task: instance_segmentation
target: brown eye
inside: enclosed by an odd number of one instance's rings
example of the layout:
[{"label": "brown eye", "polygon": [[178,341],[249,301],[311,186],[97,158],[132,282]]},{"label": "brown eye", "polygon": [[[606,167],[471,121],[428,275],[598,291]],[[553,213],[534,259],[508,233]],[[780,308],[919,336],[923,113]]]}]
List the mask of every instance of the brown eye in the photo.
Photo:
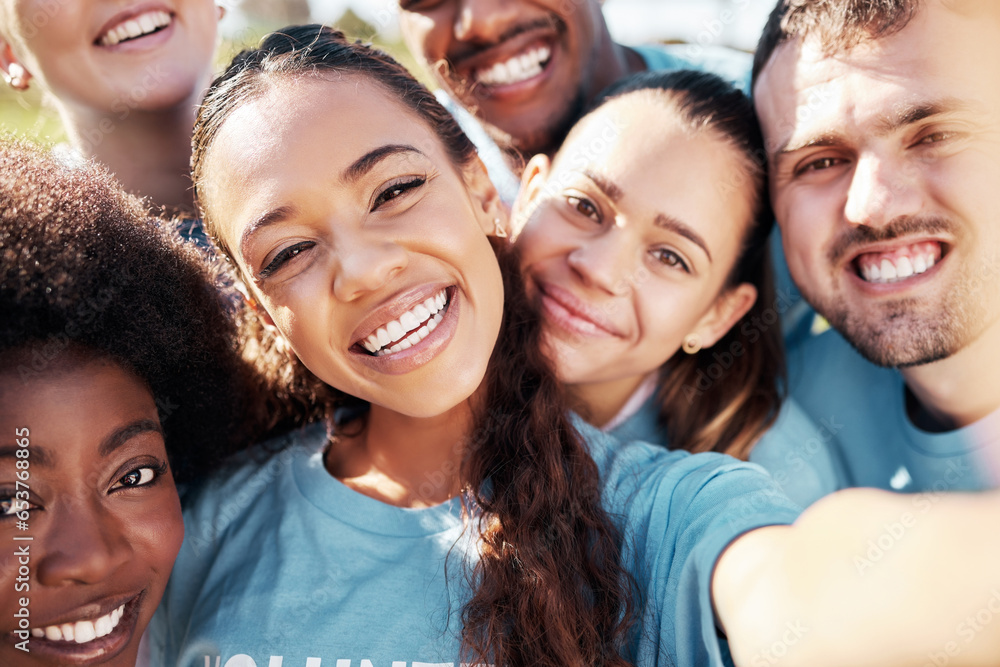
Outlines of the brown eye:
[{"label": "brown eye", "polygon": [[566,199],[568,204],[575,209],[575,211],[597,222],[601,221],[599,212],[596,206],[589,199],[569,195]]},{"label": "brown eye", "polygon": [[666,266],[674,268],[679,268],[687,272],[691,271],[679,254],[667,248],[656,248],[652,253],[656,261]]}]

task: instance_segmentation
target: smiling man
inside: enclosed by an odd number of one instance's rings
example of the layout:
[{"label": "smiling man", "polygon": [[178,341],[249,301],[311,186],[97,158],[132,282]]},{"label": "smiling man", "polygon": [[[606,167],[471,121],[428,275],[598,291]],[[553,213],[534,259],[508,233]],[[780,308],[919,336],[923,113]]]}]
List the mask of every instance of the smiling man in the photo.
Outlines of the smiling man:
[{"label": "smiling man", "polygon": [[[473,126],[468,115],[456,114],[477,145],[494,181],[509,203],[517,187],[490,137],[501,147],[508,166],[518,174],[526,160],[538,152],[552,155],[591,100],[605,87],[625,75],[644,70],[707,69],[738,83],[746,82],[750,61],[746,54],[703,45],[627,47],[612,40],[598,0],[400,0],[402,33],[410,50],[432,73],[445,92],[481,122],[489,137]],[[453,101],[450,110],[459,112]]]},{"label": "smiling man", "polygon": [[[828,420],[836,434],[834,445],[846,463],[840,486],[873,486],[904,491],[978,489],[997,486],[996,458],[1000,436],[1000,291],[995,287],[1000,269],[1000,201],[995,194],[1000,178],[1000,4],[989,0],[907,0],[819,2],[783,0],[771,16],[756,55],[754,93],[767,144],[773,206],[782,231],[788,266],[803,295],[844,337],[831,332],[812,339],[790,354],[790,391],[815,418]],[[800,464],[811,464],[806,451]]]}]

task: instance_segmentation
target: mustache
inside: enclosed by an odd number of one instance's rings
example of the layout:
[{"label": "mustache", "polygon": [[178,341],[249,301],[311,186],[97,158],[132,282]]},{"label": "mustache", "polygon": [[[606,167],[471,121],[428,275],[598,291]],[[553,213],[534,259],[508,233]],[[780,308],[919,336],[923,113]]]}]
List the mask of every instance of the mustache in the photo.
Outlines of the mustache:
[{"label": "mustache", "polygon": [[494,40],[486,41],[476,40],[456,44],[449,52],[446,57],[446,62],[439,64],[444,67],[446,71],[462,65],[465,61],[475,57],[482,53],[522,34],[538,30],[545,30],[554,29],[560,32],[564,30],[565,24],[559,17],[553,14],[549,14],[544,17],[512,25],[506,29]]},{"label": "mustache", "polygon": [[853,226],[841,234],[833,244],[828,254],[831,264],[837,264],[846,256],[853,254],[862,247],[876,243],[880,243],[911,235],[955,235],[957,228],[954,223],[944,218],[932,216],[925,217],[911,216],[901,216],[880,227],[871,227],[863,225]]}]

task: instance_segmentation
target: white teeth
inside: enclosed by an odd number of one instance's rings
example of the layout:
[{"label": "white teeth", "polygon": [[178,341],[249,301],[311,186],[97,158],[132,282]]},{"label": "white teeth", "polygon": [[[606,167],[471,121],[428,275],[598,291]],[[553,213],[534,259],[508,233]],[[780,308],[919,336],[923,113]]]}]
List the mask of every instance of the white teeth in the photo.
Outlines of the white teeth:
[{"label": "white teeth", "polygon": [[78,643],[85,643],[96,638],[96,630],[93,622],[89,621],[78,621],[74,627],[74,640]]},{"label": "white teeth", "polygon": [[885,281],[891,281],[896,279],[897,273],[894,264],[887,259],[883,259],[880,266],[881,277]]},{"label": "white teeth", "polygon": [[406,330],[399,321],[391,321],[386,328],[387,332],[391,340],[397,340],[405,334]]},{"label": "white teeth", "polygon": [[909,258],[904,256],[899,258],[896,262],[895,266],[896,268],[897,279],[901,280],[909,277],[914,274],[914,268]]},{"label": "white teeth", "polygon": [[888,283],[904,280],[910,277],[924,273],[935,265],[936,261],[933,254],[911,256],[904,256],[897,257],[894,261],[884,257],[879,264],[863,263],[860,270],[862,276],[867,282]]},{"label": "white teeth", "polygon": [[150,11],[127,20],[111,28],[99,39],[99,43],[104,46],[113,46],[126,40],[154,32],[158,29],[169,25],[172,17],[165,11]]},{"label": "white teeth", "polygon": [[44,628],[32,628],[31,633],[33,637],[39,638],[43,637],[51,641],[63,641],[79,643],[85,643],[100,637],[106,636],[112,632],[119,623],[123,615],[124,604],[95,620],[83,620],[72,623],[48,626]]},{"label": "white teeth", "polygon": [[411,312],[406,312],[400,317],[399,321],[404,331],[410,331],[419,326],[421,321]]},{"label": "white teeth", "polygon": [[418,343],[432,331],[442,319],[441,311],[447,303],[447,294],[445,289],[415,306],[395,320],[378,329],[361,342],[362,346],[371,353],[380,356],[404,350]]},{"label": "white teeth", "polygon": [[476,76],[480,84],[491,86],[498,85],[508,85],[529,79],[541,73],[543,69],[543,64],[547,62],[551,55],[550,47],[544,46],[532,49],[524,54],[516,55],[504,62],[499,62],[486,69],[477,72]]}]

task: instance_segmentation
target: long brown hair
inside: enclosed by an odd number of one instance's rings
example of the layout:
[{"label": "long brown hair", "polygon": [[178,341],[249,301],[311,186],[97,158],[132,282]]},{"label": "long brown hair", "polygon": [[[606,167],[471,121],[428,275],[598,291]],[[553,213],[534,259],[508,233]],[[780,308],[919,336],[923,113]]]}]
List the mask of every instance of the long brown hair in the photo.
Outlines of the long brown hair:
[{"label": "long brown hair", "polygon": [[763,140],[751,102],[743,93],[713,74],[693,71],[645,72],[622,80],[605,90],[595,102],[592,111],[611,99],[635,93],[658,95],[692,132],[711,132],[732,145],[742,159],[742,168],[719,176],[717,189],[747,191],[751,197],[751,220],[734,221],[734,227],[745,230],[740,257],[727,278],[723,291],[745,282],[757,287],[757,299],[749,311],[712,347],[688,354],[681,349],[661,366],[658,395],[660,424],[666,433],[671,447],[696,452],[715,451],[746,459],[753,445],[774,421],[781,405],[784,362],[780,316],[782,306],[776,299],[768,240],[774,222],[766,190],[766,163]]},{"label": "long brown hair", "polygon": [[[482,540],[481,557],[469,573],[475,588],[463,611],[462,654],[469,661],[505,666],[626,665],[620,653],[632,614],[628,575],[619,562],[623,539],[602,506],[598,468],[567,418],[557,382],[539,348],[540,325],[527,302],[513,252],[494,242],[505,283],[504,311],[500,334],[486,373],[484,409],[477,414],[460,475],[479,517],[475,524]],[[365,77],[379,83],[434,129],[456,166],[468,166],[475,158],[475,148],[435,97],[386,54],[362,45],[349,43],[342,34],[319,25],[290,27],[266,37],[258,49],[242,52],[208,91],[194,130],[193,171],[196,188],[202,181],[205,156],[222,124],[237,107],[265,93],[269,79],[333,71]],[[210,233],[215,231],[211,216],[204,220]],[[258,344],[265,349],[274,341],[260,340]]]}]

